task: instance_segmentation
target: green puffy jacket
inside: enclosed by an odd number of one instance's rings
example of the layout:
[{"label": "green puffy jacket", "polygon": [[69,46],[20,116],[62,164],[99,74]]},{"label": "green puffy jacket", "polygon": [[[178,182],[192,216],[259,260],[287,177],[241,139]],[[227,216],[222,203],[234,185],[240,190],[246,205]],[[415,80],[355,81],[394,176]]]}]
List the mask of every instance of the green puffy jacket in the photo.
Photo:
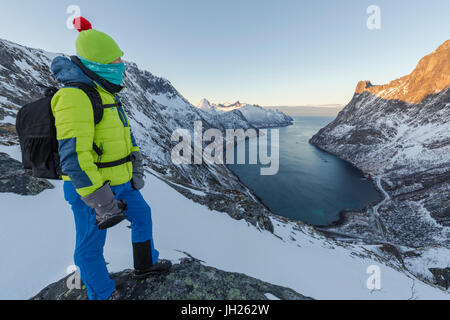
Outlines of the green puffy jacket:
[{"label": "green puffy jacket", "polygon": [[[63,180],[72,182],[80,195],[84,197],[91,194],[104,185],[105,181],[111,181],[112,186],[120,185],[129,182],[132,178],[133,167],[131,161],[118,166],[99,169],[95,163],[103,163],[112,162],[122,159],[139,150],[132,133],[128,119],[122,107],[105,108],[102,121],[95,126],[93,108],[89,97],[80,89],[71,86],[60,89],[54,96],[51,103],[53,114],[55,118],[61,163],[61,168],[64,173]],[[75,67],[69,60],[59,57],[66,60],[55,60],[51,68],[57,79],[65,83],[68,73],[71,82],[87,82]],[[93,82],[102,99],[103,104],[114,104],[119,101],[117,95],[107,91],[95,82]],[[100,157],[93,149],[94,142],[104,153]],[[73,77],[75,69],[77,76]]]}]

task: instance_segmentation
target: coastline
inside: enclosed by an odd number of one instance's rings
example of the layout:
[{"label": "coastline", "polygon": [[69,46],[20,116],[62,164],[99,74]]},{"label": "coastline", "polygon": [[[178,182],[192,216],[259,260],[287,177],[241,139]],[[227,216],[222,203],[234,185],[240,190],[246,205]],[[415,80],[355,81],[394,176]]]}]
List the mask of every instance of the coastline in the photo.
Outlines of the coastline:
[{"label": "coastline", "polygon": [[[364,215],[368,210],[372,209],[377,205],[382,203],[385,199],[382,192],[378,186],[376,182],[376,176],[371,175],[370,173],[370,177],[366,178],[369,180],[380,196],[380,201],[373,201],[369,203],[363,208],[359,210],[357,209],[343,209],[338,213],[339,219],[327,226],[315,226],[315,228],[325,229],[329,229],[343,226],[351,222],[351,217],[357,215]],[[365,174],[368,174],[358,167],[349,161],[340,157],[336,154],[325,149],[320,146],[313,143],[312,138],[309,140],[309,144],[310,144],[318,149],[334,156],[349,164],[354,168],[357,169]]]},{"label": "coastline", "polygon": [[[304,224],[310,226],[319,231],[322,229],[330,229],[342,226],[350,222],[353,215],[365,215],[366,211],[374,207],[378,204],[382,203],[385,199],[375,180],[375,177],[373,176],[367,178],[371,183],[377,192],[379,196],[379,200],[370,202],[361,209],[343,209],[337,213],[338,220],[334,221],[328,225],[314,225],[304,221],[300,220],[294,220],[277,214],[266,204],[262,198],[255,194],[254,190],[249,186],[243,182],[237,174],[227,166],[228,170],[236,177],[238,181],[251,191],[253,197],[268,210],[268,212],[272,215],[292,222]],[[310,138],[309,142],[311,145],[349,164],[354,168],[366,174],[362,170],[350,162],[312,143]],[[259,133],[259,129],[270,129],[287,127],[293,125],[295,121],[293,123],[280,127],[281,126],[273,127],[257,128]],[[233,146],[227,145],[227,148]]]}]

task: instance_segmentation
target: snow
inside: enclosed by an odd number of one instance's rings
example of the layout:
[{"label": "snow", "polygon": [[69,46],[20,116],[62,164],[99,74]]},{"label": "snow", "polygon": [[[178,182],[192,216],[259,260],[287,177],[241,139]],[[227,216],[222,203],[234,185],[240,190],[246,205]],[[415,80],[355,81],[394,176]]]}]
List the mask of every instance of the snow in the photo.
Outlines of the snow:
[{"label": "snow", "polygon": [[16,145],[12,146],[8,146],[2,145],[0,143],[0,153],[4,153],[8,154],[11,158],[21,162],[22,160],[22,158],[20,146]]},{"label": "snow", "polygon": [[405,264],[408,265],[408,269],[413,271],[416,274],[422,275],[425,278],[431,278],[433,277],[429,269],[430,267],[439,268],[450,268],[450,256],[448,253],[448,249],[444,248],[429,248],[425,248],[420,257],[413,257],[405,259]]},{"label": "snow", "polygon": [[198,108],[206,110],[210,110],[212,106],[208,100],[206,99],[202,99],[199,104],[198,107]]},{"label": "snow", "polygon": [[344,124],[334,128],[330,133],[330,135],[337,137],[344,136],[352,130],[354,129],[354,126]]},{"label": "snow", "polygon": [[154,95],[150,95],[147,91],[146,93],[150,101],[153,100],[162,105],[166,106],[170,109],[180,109],[182,110],[186,108],[186,101],[183,100],[180,96],[172,97],[169,96],[165,94]]},{"label": "snow", "polygon": [[15,124],[16,122],[16,118],[10,116],[6,116],[3,120],[0,120],[0,123],[9,124]]},{"label": "snow", "polygon": [[[243,273],[270,283],[291,288],[304,295],[319,299],[409,299],[412,295],[411,287],[415,281],[415,297],[425,299],[450,299],[449,294],[411,278],[403,273],[383,265],[373,258],[367,257],[368,247],[349,246],[345,248],[305,230],[300,232],[291,222],[287,224],[274,219],[275,235],[267,231],[261,231],[245,222],[232,219],[226,214],[213,211],[184,197],[168,185],[150,174],[143,194],[152,208],[155,243],[163,258],[170,259],[175,262],[184,256],[182,252],[186,252],[203,261],[207,265],[227,271]],[[3,204],[2,217],[7,223],[0,224],[0,233],[2,260],[0,267],[0,299],[27,299],[52,282],[59,280],[73,263],[72,253],[75,239],[74,224],[70,207],[63,199],[62,182],[55,182],[55,190],[47,190],[37,196],[23,196],[1,193],[0,200]],[[109,231],[105,254],[111,273],[132,267],[132,256],[129,230],[125,222]],[[367,289],[366,282],[369,275],[365,272],[370,265],[378,265],[381,270],[382,289],[377,291]],[[1,147],[7,149],[15,154],[17,149]]]},{"label": "snow", "polygon": [[[14,106],[17,106],[17,104],[10,102],[6,97],[0,96],[0,108],[4,107],[1,105],[5,104],[6,106],[6,104]],[[7,116],[3,121],[5,123],[7,118],[9,122],[14,123],[15,123],[15,118],[10,117],[11,116]],[[17,113],[17,111],[8,109],[8,111],[13,113]],[[10,118],[11,118],[13,119],[11,120]]]},{"label": "snow", "polygon": [[29,71],[31,72],[35,71],[32,66],[27,63],[26,61],[21,60],[17,60],[14,62],[21,70],[25,71]]},{"label": "snow", "polygon": [[283,113],[278,111],[265,109],[261,107],[257,106],[252,106],[248,105],[239,109],[239,110],[249,122],[258,127],[272,126],[292,122],[293,119],[287,116]]},{"label": "snow", "polygon": [[204,111],[214,114],[214,113],[227,114],[232,111],[236,110],[240,111],[243,116],[249,123],[258,128],[264,128],[284,126],[292,124],[293,120],[291,117],[279,111],[270,109],[266,109],[256,105],[245,104],[238,102],[232,104],[228,103],[222,104],[212,104],[206,99],[202,99],[197,107],[198,108]]},{"label": "snow", "polygon": [[[204,197],[204,196],[208,195],[206,193],[183,185],[175,183],[176,182],[170,182],[170,184],[179,188],[181,188],[188,191],[193,194]],[[157,172],[151,169],[148,170],[154,175],[162,178],[160,174]]]},{"label": "snow", "polygon": [[4,87],[8,90],[12,92],[15,92],[13,91],[17,89],[16,88],[12,86],[8,83],[7,82],[3,82],[2,85]]},{"label": "snow", "polygon": [[277,297],[270,293],[266,293],[265,295],[268,300],[279,300],[281,299]]}]

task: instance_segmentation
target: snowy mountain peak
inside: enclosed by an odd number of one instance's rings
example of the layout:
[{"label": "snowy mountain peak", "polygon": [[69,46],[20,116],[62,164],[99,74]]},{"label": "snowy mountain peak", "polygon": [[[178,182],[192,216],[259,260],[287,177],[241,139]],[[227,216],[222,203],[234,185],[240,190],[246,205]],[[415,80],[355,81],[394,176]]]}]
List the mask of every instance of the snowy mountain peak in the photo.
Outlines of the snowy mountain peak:
[{"label": "snowy mountain peak", "polygon": [[233,112],[238,112],[253,126],[259,128],[279,127],[291,125],[294,120],[289,116],[279,111],[271,110],[263,108],[257,105],[245,104],[241,103],[239,100],[234,103],[212,104],[206,99],[202,99],[198,106],[199,109],[210,112],[212,114],[230,114]]},{"label": "snowy mountain peak", "polygon": [[197,107],[200,109],[209,110],[211,107],[211,103],[205,98],[203,98],[200,102]]},{"label": "snowy mountain peak", "polygon": [[200,103],[196,106],[201,109],[206,109],[208,110],[212,108],[217,109],[215,110],[229,111],[240,108],[249,104],[242,104],[239,100],[234,103],[224,102],[226,103],[214,104],[205,98],[200,101]]},{"label": "snowy mountain peak", "polygon": [[233,108],[234,107],[238,108],[243,106],[244,105],[246,104],[241,104],[239,100],[234,103],[225,103],[224,102],[223,107]]}]

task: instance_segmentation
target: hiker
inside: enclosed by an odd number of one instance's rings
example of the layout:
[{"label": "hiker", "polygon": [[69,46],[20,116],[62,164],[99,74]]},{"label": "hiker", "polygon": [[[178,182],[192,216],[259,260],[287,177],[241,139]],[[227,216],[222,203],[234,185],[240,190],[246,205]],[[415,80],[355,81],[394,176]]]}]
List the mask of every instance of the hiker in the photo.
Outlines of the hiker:
[{"label": "hiker", "polygon": [[[152,233],[151,209],[139,192],[144,186],[144,176],[143,159],[131,130],[129,121],[120,102],[118,95],[123,89],[122,84],[125,65],[122,60],[123,53],[115,41],[105,33],[95,30],[84,17],[74,19],[75,28],[80,32],[76,42],[77,55],[69,59],[65,57],[56,57],[52,63],[51,69],[56,79],[66,86],[54,94],[51,103],[56,128],[65,199],[70,203],[74,214],[76,230],[76,245],[74,257],[90,300],[108,300],[115,289],[115,283],[109,276],[103,253],[107,230],[126,219],[131,223],[132,242],[135,273],[136,277],[145,277],[150,274],[169,271],[171,267],[170,261],[158,261],[159,252],[155,249]],[[97,125],[94,121],[95,113],[92,100],[80,86],[94,88],[101,98],[103,117]]]}]

